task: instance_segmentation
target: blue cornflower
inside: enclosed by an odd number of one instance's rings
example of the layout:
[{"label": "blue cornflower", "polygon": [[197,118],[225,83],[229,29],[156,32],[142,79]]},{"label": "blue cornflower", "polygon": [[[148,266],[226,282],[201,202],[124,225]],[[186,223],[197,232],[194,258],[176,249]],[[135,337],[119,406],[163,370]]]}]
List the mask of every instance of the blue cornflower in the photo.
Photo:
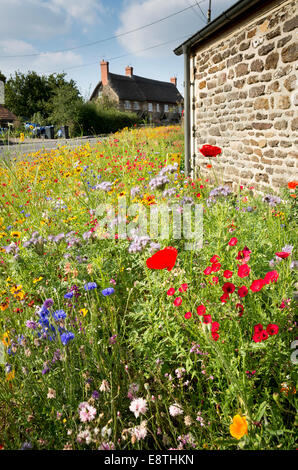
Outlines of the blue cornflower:
[{"label": "blue cornflower", "polygon": [[65,310],[60,309],[62,310],[58,310],[53,313],[53,318],[58,321],[59,320],[66,318],[67,315],[66,314],[64,311]]},{"label": "blue cornflower", "polygon": [[65,294],[64,297],[64,298],[69,299],[71,299],[73,296],[74,295],[73,292],[69,292]]},{"label": "blue cornflower", "polygon": [[115,292],[114,288],[110,287],[108,288],[107,288],[101,291],[103,292],[101,292],[104,296],[108,296],[114,293]]},{"label": "blue cornflower", "polygon": [[86,291],[95,289],[96,287],[97,289],[97,284],[94,282],[90,282],[86,284],[85,284],[84,288]]},{"label": "blue cornflower", "polygon": [[70,340],[74,339],[75,334],[71,332],[67,332],[67,330],[65,333],[61,334],[60,339],[61,337],[61,341],[63,345],[67,345],[67,344]]}]

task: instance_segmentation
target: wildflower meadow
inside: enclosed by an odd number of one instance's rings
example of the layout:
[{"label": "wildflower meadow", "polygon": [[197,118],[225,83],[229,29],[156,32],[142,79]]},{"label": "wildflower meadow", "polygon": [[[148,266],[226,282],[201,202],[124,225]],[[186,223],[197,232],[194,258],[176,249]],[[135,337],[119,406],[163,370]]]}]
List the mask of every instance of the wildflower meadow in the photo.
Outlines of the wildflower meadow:
[{"label": "wildflower meadow", "polygon": [[[297,437],[297,377],[298,345],[295,312],[297,293],[297,182],[291,181],[278,193],[259,194],[253,187],[230,188],[213,169],[213,163],[225,150],[206,145],[201,148],[210,177],[203,176],[198,168],[194,178],[184,176],[183,132],[180,126],[124,129],[92,146],[70,147],[65,146],[0,161],[0,449],[69,450],[237,450],[295,449]],[[196,223],[200,229],[199,245],[182,230],[177,234],[173,228],[174,214],[177,228],[185,213],[195,218],[196,208],[200,209]],[[169,216],[169,231],[153,232],[149,223],[141,232],[140,222],[149,220],[162,205]]]}]

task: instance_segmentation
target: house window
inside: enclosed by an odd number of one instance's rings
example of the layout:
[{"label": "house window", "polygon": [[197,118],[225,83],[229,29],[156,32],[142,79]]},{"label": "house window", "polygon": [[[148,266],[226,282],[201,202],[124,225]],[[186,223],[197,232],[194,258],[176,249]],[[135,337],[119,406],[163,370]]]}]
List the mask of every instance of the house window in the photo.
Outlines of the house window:
[{"label": "house window", "polygon": [[156,105],[156,111],[159,112],[160,110],[160,106],[158,102]]},{"label": "house window", "polygon": [[131,109],[131,105],[130,101],[126,101],[128,100],[124,101],[124,108],[127,109]]},{"label": "house window", "polygon": [[140,109],[140,105],[139,102],[135,101],[134,104],[134,108],[135,110],[139,110]]},{"label": "house window", "polygon": [[167,112],[169,111],[169,107],[168,104],[165,104],[164,107],[164,111]]},{"label": "house window", "polygon": [[153,109],[153,104],[152,103],[148,103],[148,111],[151,111],[152,113]]}]

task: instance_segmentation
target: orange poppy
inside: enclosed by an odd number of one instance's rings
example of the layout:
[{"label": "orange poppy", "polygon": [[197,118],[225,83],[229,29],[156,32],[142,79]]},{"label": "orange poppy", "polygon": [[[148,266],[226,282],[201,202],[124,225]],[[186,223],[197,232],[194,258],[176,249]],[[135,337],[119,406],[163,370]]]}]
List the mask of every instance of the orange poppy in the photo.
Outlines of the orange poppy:
[{"label": "orange poppy", "polygon": [[298,182],[294,181],[288,183],[288,188],[291,189],[295,189],[296,187],[297,185],[298,187]]},{"label": "orange poppy", "polygon": [[246,417],[242,416],[238,415],[238,414],[233,417],[233,422],[230,426],[230,434],[237,439],[241,439],[244,435],[248,433],[248,427],[246,419]]}]

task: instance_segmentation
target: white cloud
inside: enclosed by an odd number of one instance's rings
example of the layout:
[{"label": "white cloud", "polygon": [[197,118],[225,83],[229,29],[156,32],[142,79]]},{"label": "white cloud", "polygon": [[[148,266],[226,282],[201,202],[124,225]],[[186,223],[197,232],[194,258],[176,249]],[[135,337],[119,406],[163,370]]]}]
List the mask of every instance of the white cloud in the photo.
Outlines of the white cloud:
[{"label": "white cloud", "polygon": [[106,9],[99,0],[49,0],[49,6],[55,11],[64,11],[71,17],[76,20],[89,24],[93,24],[100,20],[100,15],[106,13]]},{"label": "white cloud", "polygon": [[[193,7],[179,14],[151,26],[125,36],[118,38],[119,43],[130,52],[140,57],[161,57],[170,53],[175,46],[171,46],[153,49],[150,51],[138,52],[139,50],[177,38],[177,45],[185,40],[180,37],[185,35],[185,39],[204,27],[207,21],[194,0],[132,0],[125,4],[123,10],[120,15],[121,25],[115,34],[120,34],[137,28],[172,14],[184,8]],[[213,5],[212,19],[224,10],[230,7],[236,0],[217,0]],[[206,16],[207,15],[208,1],[201,2],[197,0]]]},{"label": "white cloud", "polygon": [[42,39],[46,39],[66,32],[69,25],[65,16],[53,11],[47,3],[37,0],[0,0],[0,39],[19,39],[23,40]]}]

